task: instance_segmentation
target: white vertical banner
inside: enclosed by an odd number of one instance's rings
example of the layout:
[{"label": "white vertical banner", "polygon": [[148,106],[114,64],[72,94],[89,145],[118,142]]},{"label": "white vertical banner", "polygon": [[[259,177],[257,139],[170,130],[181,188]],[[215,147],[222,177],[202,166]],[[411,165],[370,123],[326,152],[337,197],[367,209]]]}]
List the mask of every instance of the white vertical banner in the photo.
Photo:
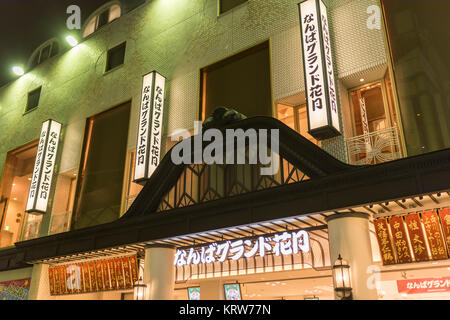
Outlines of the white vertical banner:
[{"label": "white vertical banner", "polygon": [[331,138],[340,135],[340,127],[337,94],[337,89],[335,81],[333,59],[332,57],[327,10],[322,0],[306,0],[299,3],[301,33],[302,43],[306,98],[308,107],[308,115],[309,133],[316,138],[320,140]]},{"label": "white vertical banner", "polygon": [[53,178],[62,125],[54,120],[47,120],[43,124],[39,140],[37,153],[30,186],[26,209],[27,212],[38,213],[47,213],[49,198],[54,176]]},{"label": "white vertical banner", "polygon": [[136,149],[135,169],[134,178],[134,182],[139,183],[143,183],[148,180],[159,165],[161,154],[163,117],[164,113],[164,107],[165,85],[166,79],[155,70],[143,77],[143,83],[138,131]]},{"label": "white vertical banner", "polygon": [[323,41],[326,72],[326,76],[328,88],[328,93],[329,105],[331,116],[331,123],[334,128],[340,133],[340,127],[337,96],[334,71],[334,66],[332,54],[331,49],[331,42],[330,38],[328,18],[327,9],[325,5],[322,0],[320,0],[320,9],[321,21],[322,37]]}]

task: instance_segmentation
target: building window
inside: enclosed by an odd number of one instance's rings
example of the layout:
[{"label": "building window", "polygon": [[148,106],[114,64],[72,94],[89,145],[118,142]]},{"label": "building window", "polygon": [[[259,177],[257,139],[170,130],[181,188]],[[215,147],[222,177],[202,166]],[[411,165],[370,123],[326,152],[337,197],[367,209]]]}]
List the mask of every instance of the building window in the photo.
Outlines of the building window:
[{"label": "building window", "polygon": [[264,43],[207,67],[201,70],[201,110],[200,114],[202,120],[206,119],[217,107],[223,107],[234,109],[248,117],[258,116],[272,116],[272,106],[270,61],[269,42]]},{"label": "building window", "polygon": [[57,183],[53,201],[52,212],[49,234],[56,234],[69,231],[75,194],[77,182],[77,171],[69,171],[58,175]]},{"label": "building window", "polygon": [[25,112],[28,112],[38,107],[40,99],[41,91],[42,87],[39,87],[39,88],[32,91],[28,93],[28,98],[26,107]]},{"label": "building window", "polygon": [[320,146],[320,141],[311,136],[308,132],[309,130],[307,114],[307,109],[306,105],[294,106],[287,105],[283,104],[278,104],[278,119],[294,130],[313,143]]},{"label": "building window", "polygon": [[244,3],[248,1],[249,0],[219,0],[219,14],[222,14]]},{"label": "building window", "polygon": [[1,188],[0,205],[0,247],[12,246],[16,242],[21,241],[21,233],[24,239],[29,239],[37,237],[39,233],[41,216],[34,216],[25,212],[35,159],[37,152],[37,141],[18,149],[10,152],[7,155]]},{"label": "building window", "polygon": [[401,116],[408,156],[434,151],[450,147],[450,96],[449,91],[450,85],[450,62],[447,55],[449,51],[448,40],[450,36],[450,26],[447,14],[450,10],[450,1],[435,1],[432,6],[428,1],[410,0],[407,6],[396,0],[381,0],[385,19],[394,77],[395,86],[398,92],[399,108]]},{"label": "building window", "polygon": [[383,162],[395,160],[402,157],[402,152],[399,128],[393,100],[393,95],[391,87],[390,79],[387,75],[384,79],[351,90],[349,94],[350,98],[352,127],[353,137],[347,139],[347,146],[351,164],[375,164]]},{"label": "building window", "polygon": [[107,55],[106,72],[118,67],[122,65],[124,62],[126,47],[126,42],[125,42],[109,50]]},{"label": "building window", "polygon": [[397,125],[396,115],[394,111],[395,109],[392,105],[392,94],[391,92],[389,78],[387,77],[384,79],[371,83],[350,91],[350,99],[352,111],[353,135],[356,136],[373,133],[387,129]]},{"label": "building window", "polygon": [[47,44],[39,48],[33,53],[29,67],[31,69],[42,63],[52,57],[57,55],[60,51],[60,47],[59,43],[55,40],[51,41]]},{"label": "building window", "polygon": [[83,37],[87,37],[105,25],[121,17],[121,9],[120,5],[116,4],[117,5],[113,5],[97,14],[88,22],[83,33]]},{"label": "building window", "polygon": [[133,151],[128,153],[127,159],[125,188],[122,213],[123,214],[128,211],[128,210],[140,192],[144,186],[142,186],[133,182],[134,176],[134,170],[136,150]]},{"label": "building window", "polygon": [[130,102],[119,106],[87,119],[84,147],[78,177],[74,208],[72,218],[71,229],[79,229],[111,222],[120,217],[122,195],[126,157],[130,110]]}]

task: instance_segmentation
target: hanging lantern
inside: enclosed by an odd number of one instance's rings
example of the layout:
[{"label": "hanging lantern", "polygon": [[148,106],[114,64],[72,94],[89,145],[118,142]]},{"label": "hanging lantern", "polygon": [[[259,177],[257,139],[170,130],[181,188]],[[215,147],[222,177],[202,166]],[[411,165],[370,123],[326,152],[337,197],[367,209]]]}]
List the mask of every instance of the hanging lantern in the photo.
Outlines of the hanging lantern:
[{"label": "hanging lantern", "polygon": [[350,275],[350,267],[346,261],[342,259],[341,255],[339,254],[338,258],[333,266],[333,278],[335,291],[338,297],[342,300],[352,300],[352,291]]}]

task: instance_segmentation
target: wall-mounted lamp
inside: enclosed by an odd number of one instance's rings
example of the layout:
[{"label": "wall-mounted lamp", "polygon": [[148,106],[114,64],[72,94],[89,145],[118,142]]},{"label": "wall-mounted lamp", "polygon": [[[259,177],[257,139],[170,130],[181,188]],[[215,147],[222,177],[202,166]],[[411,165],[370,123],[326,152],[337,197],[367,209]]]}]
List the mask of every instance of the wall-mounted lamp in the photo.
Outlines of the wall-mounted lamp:
[{"label": "wall-mounted lamp", "polygon": [[12,70],[14,73],[15,74],[19,76],[25,75],[23,74],[25,73],[23,68],[19,66],[14,66],[12,69]]},{"label": "wall-mounted lamp", "polygon": [[74,37],[70,35],[66,37],[66,40],[70,46],[74,47],[78,45],[78,40]]},{"label": "wall-mounted lamp", "polygon": [[341,255],[339,254],[338,258],[333,266],[333,276],[334,286],[337,297],[341,300],[351,300],[353,299],[352,295],[352,291],[350,275],[350,267],[346,261],[342,259]]},{"label": "wall-mounted lamp", "polygon": [[148,285],[144,284],[142,277],[140,277],[138,281],[134,284],[133,288],[134,294],[134,300],[146,300],[146,292],[147,286]]}]

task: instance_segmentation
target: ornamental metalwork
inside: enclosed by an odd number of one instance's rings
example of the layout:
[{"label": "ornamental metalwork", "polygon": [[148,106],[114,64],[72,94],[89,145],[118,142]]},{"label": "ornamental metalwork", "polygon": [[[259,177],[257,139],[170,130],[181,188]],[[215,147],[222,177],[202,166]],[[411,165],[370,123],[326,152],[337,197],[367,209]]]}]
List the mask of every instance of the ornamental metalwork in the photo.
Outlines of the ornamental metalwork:
[{"label": "ornamental metalwork", "polygon": [[354,137],[346,140],[347,148],[351,165],[372,165],[394,160],[399,159],[402,157],[401,147],[397,127],[390,128]]},{"label": "ornamental metalwork", "polygon": [[280,169],[276,175],[270,176],[264,176],[260,174],[261,165],[217,165],[195,164],[186,166],[175,185],[165,195],[162,199],[158,208],[159,212],[190,206],[210,201],[233,197],[248,193],[276,187],[283,185],[302,182],[310,179],[307,175],[286,160],[279,156]]}]

